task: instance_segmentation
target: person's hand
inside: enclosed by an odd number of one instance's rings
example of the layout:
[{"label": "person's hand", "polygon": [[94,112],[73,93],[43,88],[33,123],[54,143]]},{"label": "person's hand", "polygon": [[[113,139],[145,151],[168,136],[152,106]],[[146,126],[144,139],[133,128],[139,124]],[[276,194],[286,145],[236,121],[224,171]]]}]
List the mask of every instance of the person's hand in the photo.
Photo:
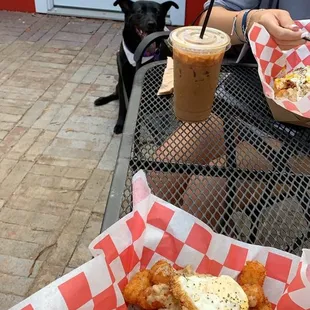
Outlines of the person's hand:
[{"label": "person's hand", "polygon": [[281,49],[288,50],[297,46],[304,44],[306,42],[302,38],[304,34],[300,29],[294,22],[288,12],[284,10],[274,9],[267,10],[263,10],[251,11],[248,17],[250,21],[248,30],[255,21],[265,27],[270,34]]}]

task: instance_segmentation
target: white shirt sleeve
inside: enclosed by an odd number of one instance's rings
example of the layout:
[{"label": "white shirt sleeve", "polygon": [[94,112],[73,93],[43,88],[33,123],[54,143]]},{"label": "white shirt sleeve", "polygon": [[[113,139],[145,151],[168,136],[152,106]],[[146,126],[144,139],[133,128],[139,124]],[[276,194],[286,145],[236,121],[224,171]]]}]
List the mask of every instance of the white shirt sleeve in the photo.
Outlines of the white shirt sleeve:
[{"label": "white shirt sleeve", "polygon": [[[252,9],[257,8],[260,4],[260,0],[215,0],[214,6],[220,6],[232,11],[240,11],[246,9]],[[204,5],[205,9],[206,8],[209,6],[210,0],[208,0]]]}]

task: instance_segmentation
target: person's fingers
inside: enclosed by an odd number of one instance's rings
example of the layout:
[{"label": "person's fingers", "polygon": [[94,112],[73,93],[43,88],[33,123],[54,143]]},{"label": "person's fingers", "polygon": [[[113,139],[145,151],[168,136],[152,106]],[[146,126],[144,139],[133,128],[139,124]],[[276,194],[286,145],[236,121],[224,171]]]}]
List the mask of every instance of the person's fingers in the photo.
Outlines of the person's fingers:
[{"label": "person's fingers", "polygon": [[[279,25],[279,21],[275,15],[271,14],[266,15],[262,17],[261,22],[261,23],[266,29],[275,39],[283,41],[297,41],[301,39],[302,31],[294,31],[290,29],[284,28],[282,28],[284,27]],[[289,24],[292,25],[292,22]]]},{"label": "person's fingers", "polygon": [[301,36],[301,38],[307,40],[309,43],[310,33],[308,32],[303,32]]},{"label": "person's fingers", "polygon": [[288,51],[292,49],[296,48],[296,46],[288,45],[278,45],[279,48],[283,51]]},{"label": "person's fingers", "polygon": [[275,40],[278,46],[283,50],[289,50],[296,47],[306,43],[306,41],[304,40],[289,41],[281,40]]},{"label": "person's fingers", "polygon": [[283,28],[281,26],[268,22],[269,24],[267,29],[271,35],[279,40],[288,41],[296,41],[301,40],[302,31],[293,31],[289,29]]},{"label": "person's fingers", "polygon": [[278,20],[280,26],[283,26],[281,27],[293,30],[292,27],[293,24],[294,26],[294,21],[292,19],[290,15],[287,11],[282,10],[278,10],[276,16]]},{"label": "person's fingers", "polygon": [[296,32],[300,32],[300,30],[299,26],[294,23],[295,24],[290,25],[287,27],[286,28],[290,29]]}]

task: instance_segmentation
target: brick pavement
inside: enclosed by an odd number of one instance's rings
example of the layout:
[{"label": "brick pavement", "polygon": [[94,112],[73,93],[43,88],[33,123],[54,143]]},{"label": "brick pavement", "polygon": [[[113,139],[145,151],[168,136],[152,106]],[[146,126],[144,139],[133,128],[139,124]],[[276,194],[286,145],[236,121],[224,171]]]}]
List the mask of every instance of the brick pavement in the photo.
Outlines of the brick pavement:
[{"label": "brick pavement", "polygon": [[117,115],[117,103],[95,108],[92,103],[97,96],[108,94],[113,88],[117,74],[115,57],[121,38],[121,23],[106,21],[17,13],[0,12],[0,244],[0,309],[5,310],[60,276],[90,259],[87,247],[89,243],[99,232],[118,149],[120,138],[113,136],[112,131]]}]

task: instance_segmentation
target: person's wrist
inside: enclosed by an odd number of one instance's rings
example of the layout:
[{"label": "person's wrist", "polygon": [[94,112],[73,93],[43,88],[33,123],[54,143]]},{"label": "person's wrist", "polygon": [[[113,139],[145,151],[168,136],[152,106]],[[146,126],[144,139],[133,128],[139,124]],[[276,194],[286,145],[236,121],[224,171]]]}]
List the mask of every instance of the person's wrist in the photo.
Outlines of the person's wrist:
[{"label": "person's wrist", "polygon": [[263,9],[258,9],[256,10],[252,10],[249,14],[249,25],[251,28],[253,24],[256,23],[260,23],[261,18],[262,14],[264,14],[265,13]]},{"label": "person's wrist", "polygon": [[246,32],[248,33],[252,27],[254,23],[260,23],[261,17],[263,13],[264,15],[264,10],[262,9],[257,9],[255,10],[251,10],[248,15],[247,26],[247,30]]}]

